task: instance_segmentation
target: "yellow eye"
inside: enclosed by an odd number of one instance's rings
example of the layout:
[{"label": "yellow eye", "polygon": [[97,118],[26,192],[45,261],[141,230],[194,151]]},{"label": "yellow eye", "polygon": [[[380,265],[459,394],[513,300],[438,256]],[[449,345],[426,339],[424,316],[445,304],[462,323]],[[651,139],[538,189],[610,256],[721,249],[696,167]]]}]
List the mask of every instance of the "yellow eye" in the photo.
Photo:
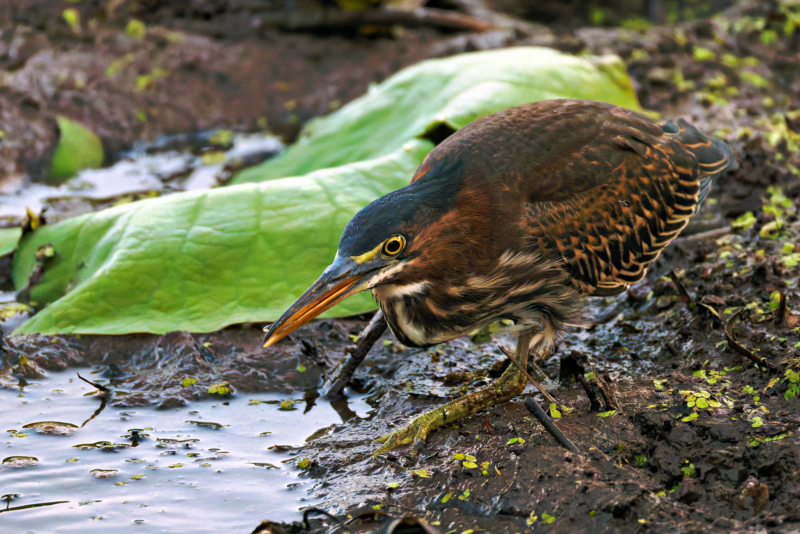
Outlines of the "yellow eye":
[{"label": "yellow eye", "polygon": [[384,244],[383,249],[383,253],[389,256],[395,256],[401,252],[405,246],[406,241],[404,237],[400,235],[396,235],[389,238]]}]

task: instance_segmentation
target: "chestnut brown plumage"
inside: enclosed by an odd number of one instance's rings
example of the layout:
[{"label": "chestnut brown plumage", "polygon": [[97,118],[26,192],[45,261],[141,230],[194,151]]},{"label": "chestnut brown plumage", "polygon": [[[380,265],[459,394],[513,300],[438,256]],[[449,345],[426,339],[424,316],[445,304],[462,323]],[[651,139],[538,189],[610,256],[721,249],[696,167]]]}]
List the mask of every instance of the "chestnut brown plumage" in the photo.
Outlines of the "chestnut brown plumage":
[{"label": "chestnut brown plumage", "polygon": [[[355,215],[344,231],[335,260],[314,285],[270,328],[265,338],[268,346],[349,295],[370,288],[395,336],[407,346],[426,346],[445,342],[503,318],[507,329],[518,333],[517,361],[524,366],[530,349],[548,349],[566,326],[586,323],[581,314],[585,296],[614,296],[642,278],[648,266],[680,232],[709,192],[713,178],[736,164],[726,143],[706,136],[683,120],[660,124],[637,112],[599,102],[580,100],[550,100],[511,108],[477,120],[450,136],[427,156],[408,186],[378,199]],[[413,440],[418,449],[431,429],[516,395],[524,389],[524,377],[512,366],[495,384],[418,417],[409,425],[383,438],[382,451]]]}]

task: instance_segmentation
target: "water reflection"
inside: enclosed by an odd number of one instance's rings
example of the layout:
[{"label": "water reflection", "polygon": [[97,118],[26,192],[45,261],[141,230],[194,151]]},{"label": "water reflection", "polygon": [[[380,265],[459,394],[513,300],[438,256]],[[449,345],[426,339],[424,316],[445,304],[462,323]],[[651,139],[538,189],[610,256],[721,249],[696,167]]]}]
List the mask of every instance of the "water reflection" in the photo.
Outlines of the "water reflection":
[{"label": "water reflection", "polygon": [[[74,372],[54,373],[36,383],[24,383],[24,398],[18,398],[19,389],[0,389],[7,428],[38,430],[8,442],[8,455],[0,466],[0,491],[6,495],[5,511],[20,511],[3,517],[3,532],[28,531],[33,523],[43,532],[63,528],[92,532],[107,532],[140,520],[162,532],[211,531],[249,531],[265,517],[288,521],[300,519],[299,508],[314,503],[305,492],[314,482],[300,476],[295,455],[307,438],[321,437],[346,421],[366,417],[371,409],[362,399],[313,400],[292,399],[298,410],[281,410],[281,403],[291,399],[279,394],[239,394],[223,401],[189,402],[186,407],[160,410],[148,406],[109,412],[114,392],[98,391],[98,384],[78,381]],[[88,411],[91,415],[82,426],[68,422],[82,419]],[[203,521],[198,525],[198,510],[202,510]]]}]

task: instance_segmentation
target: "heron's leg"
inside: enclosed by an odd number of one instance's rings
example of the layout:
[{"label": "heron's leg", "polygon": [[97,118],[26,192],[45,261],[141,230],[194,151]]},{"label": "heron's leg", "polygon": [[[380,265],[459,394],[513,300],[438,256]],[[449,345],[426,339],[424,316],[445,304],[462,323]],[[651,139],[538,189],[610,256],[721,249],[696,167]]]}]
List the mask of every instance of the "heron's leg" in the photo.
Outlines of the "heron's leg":
[{"label": "heron's leg", "polygon": [[[513,365],[509,365],[503,374],[495,382],[476,391],[416,417],[409,424],[374,441],[383,444],[373,455],[381,454],[404,444],[413,443],[412,452],[419,452],[424,445],[426,437],[431,431],[484,409],[509,400],[519,395],[526,387],[526,377]],[[516,360],[524,370],[532,344],[537,345],[545,338],[541,333],[535,335],[531,332],[524,332],[519,337],[516,349]]]},{"label": "heron's leg", "polygon": [[338,397],[352,378],[356,370],[366,357],[370,350],[385,331],[388,326],[382,311],[379,309],[365,329],[358,336],[355,349],[345,354],[345,355],[322,386],[322,392],[329,400]]}]

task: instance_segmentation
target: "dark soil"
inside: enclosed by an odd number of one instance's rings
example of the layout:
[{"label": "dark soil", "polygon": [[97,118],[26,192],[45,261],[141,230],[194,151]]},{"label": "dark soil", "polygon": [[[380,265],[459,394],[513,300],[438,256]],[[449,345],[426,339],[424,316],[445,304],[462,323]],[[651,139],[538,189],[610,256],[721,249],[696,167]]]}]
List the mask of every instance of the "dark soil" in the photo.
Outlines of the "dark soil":
[{"label": "dark soil", "polygon": [[[595,299],[588,313],[597,323],[591,330],[571,334],[541,364],[558,402],[573,409],[555,422],[582,452],[575,455],[558,446],[528,412],[522,398],[500,405],[433,433],[419,457],[400,449],[373,459],[373,440],[414,416],[493,379],[507,364],[496,342],[511,348],[513,340],[501,337],[481,344],[466,337],[430,350],[404,349],[388,334],[376,345],[350,385],[353,391],[367,392],[376,412],[367,421],[354,416],[313,435],[296,458],[316,484],[310,495],[324,500],[319,507],[342,518],[351,517],[350,533],[379,530],[386,515],[410,512],[444,532],[604,532],[797,531],[800,527],[800,403],[792,372],[800,365],[799,275],[800,244],[800,30],[785,34],[790,15],[774,4],[741,4],[720,19],[659,27],[646,31],[594,28],[534,35],[503,32],[453,35],[429,28],[372,37],[286,33],[272,27],[214,24],[139,2],[148,31],[142,40],[124,36],[120,15],[72,37],[48,12],[49,2],[38,2],[37,12],[15,12],[33,52],[7,75],[21,81],[38,64],[74,74],[93,72],[80,89],[62,87],[46,96],[24,86],[0,91],[0,99],[29,99],[36,104],[21,107],[37,140],[57,111],[91,122],[114,147],[161,133],[220,125],[251,128],[254,117],[265,116],[270,127],[291,127],[363,92],[367,84],[422,58],[508,44],[544,44],[573,52],[618,53],[625,59],[643,105],[666,119],[681,116],[730,142],[739,156],[739,169],[721,178],[688,231],[667,249],[644,281],[616,299]],[[321,381],[366,322],[366,318],[314,322],[266,351],[260,347],[261,328],[238,327],[207,335],[9,338],[2,359],[0,378],[6,387],[69,367],[96,366],[100,383],[113,386],[115,406],[179,406],[188,399],[211,398],[209,387],[226,381],[235,395],[255,391],[302,391],[310,407]],[[562,355],[586,355],[598,372],[608,375],[623,411],[603,417],[593,412],[579,384],[556,385]],[[171,71],[152,91],[121,90],[155,66]],[[735,350],[738,345],[778,366],[778,371],[762,371]],[[104,75],[110,61],[123,57],[135,58],[117,78]],[[688,304],[665,274],[675,271],[691,297]],[[474,455],[476,467],[465,466],[455,454]],[[136,120],[135,109],[152,109],[145,122]],[[185,376],[199,379],[187,388],[179,384]],[[219,26],[224,35],[210,35],[207,29]],[[29,166],[38,159],[18,156]],[[97,9],[87,1],[81,10]]]},{"label": "dark soil", "polygon": [[[45,0],[0,6],[0,128],[5,134],[0,145],[0,193],[10,194],[24,185],[27,176],[43,181],[58,139],[55,115],[64,115],[95,131],[103,140],[111,163],[121,149],[129,148],[134,141],[155,140],[159,135],[183,133],[222,127],[242,131],[269,130],[291,141],[308,119],[330,112],[364,93],[369,86],[420,60],[474,50],[505,46],[514,43],[514,32],[506,29],[476,34],[442,33],[431,27],[398,29],[387,38],[336,31],[319,34],[282,30],[270,20],[297,14],[286,2],[192,2],[176,1],[160,2],[111,2],[117,6],[111,13],[105,2],[80,2],[71,7],[80,13],[80,26],[72,29],[61,15],[66,5],[60,0]],[[125,29],[132,18],[145,24],[142,35]],[[308,2],[304,12],[314,13],[321,9],[316,2]]]}]

